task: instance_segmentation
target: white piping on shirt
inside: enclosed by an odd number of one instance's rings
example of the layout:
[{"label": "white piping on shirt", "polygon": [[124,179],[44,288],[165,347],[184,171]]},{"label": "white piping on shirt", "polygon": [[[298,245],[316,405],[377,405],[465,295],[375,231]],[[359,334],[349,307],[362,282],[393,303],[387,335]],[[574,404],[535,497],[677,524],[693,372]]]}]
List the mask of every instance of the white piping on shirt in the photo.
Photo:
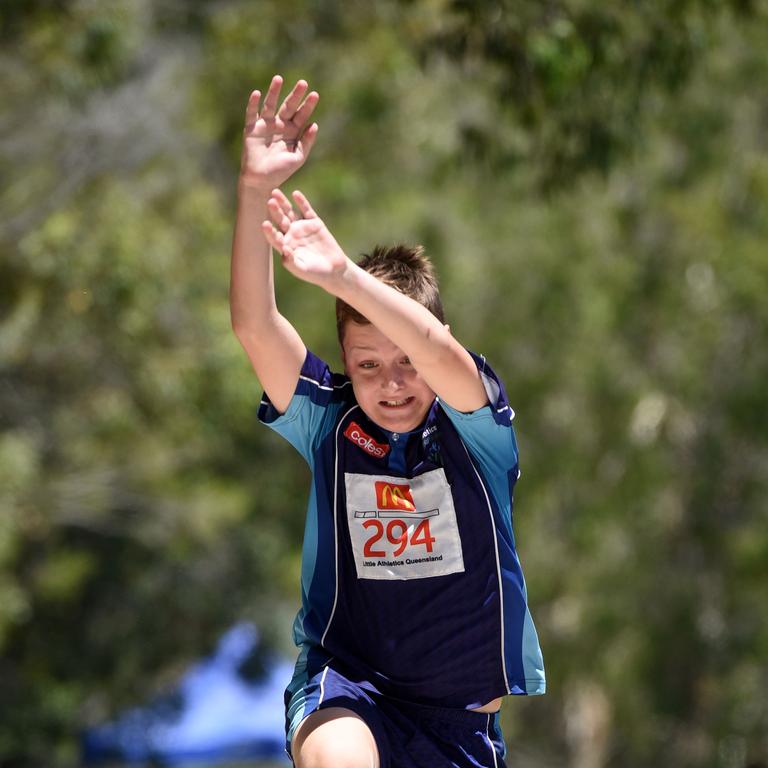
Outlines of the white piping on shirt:
[{"label": "white piping on shirt", "polygon": [[342,384],[336,385],[331,386],[331,387],[320,384],[320,382],[303,375],[299,375],[299,379],[303,380],[316,385],[320,389],[329,391],[333,391],[335,389],[340,389],[350,384],[352,381],[346,381]]},{"label": "white piping on shirt", "polygon": [[338,465],[339,457],[338,442],[339,430],[346,417],[354,410],[360,406],[354,405],[345,412],[338,424],[335,432],[334,443],[335,456],[334,463],[334,489],[333,498],[334,532],[335,570],[335,585],[334,600],[331,613],[329,617],[327,625],[320,642],[321,646],[325,647],[325,639],[332,623],[336,608],[338,599],[339,579],[339,562],[338,521]]},{"label": "white piping on shirt", "polygon": [[500,611],[501,647],[501,655],[503,675],[508,694],[511,692],[507,676],[505,654],[503,589],[502,579],[500,565],[496,528],[491,505],[487,490],[481,476],[477,470],[466,446],[462,440],[462,444],[473,469],[483,490],[488,508],[494,541],[494,550],[496,562],[497,576],[499,587]]}]

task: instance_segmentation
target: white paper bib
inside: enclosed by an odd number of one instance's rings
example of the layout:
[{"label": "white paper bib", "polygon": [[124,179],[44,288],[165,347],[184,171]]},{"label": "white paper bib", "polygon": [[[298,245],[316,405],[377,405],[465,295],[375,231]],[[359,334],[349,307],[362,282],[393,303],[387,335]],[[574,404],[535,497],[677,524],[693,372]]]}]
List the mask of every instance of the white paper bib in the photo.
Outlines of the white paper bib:
[{"label": "white paper bib", "polygon": [[443,469],[437,469],[411,479],[395,477],[345,473],[347,519],[358,578],[391,580],[435,577],[465,571],[452,494]]}]

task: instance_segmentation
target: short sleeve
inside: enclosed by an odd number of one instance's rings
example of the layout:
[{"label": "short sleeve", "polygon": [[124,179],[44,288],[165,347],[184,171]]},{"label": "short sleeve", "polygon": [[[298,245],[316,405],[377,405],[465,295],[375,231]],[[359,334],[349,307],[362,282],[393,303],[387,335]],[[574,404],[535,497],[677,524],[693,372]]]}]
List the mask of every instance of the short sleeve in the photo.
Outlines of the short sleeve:
[{"label": "short sleeve", "polygon": [[258,412],[258,419],[286,439],[305,459],[309,465],[313,466],[315,451],[322,440],[334,427],[338,414],[351,394],[351,383],[347,377],[332,372],[323,360],[308,350],[301,370],[295,391],[286,411],[282,413],[275,408],[265,393],[262,398]]},{"label": "short sleeve", "polygon": [[489,404],[469,413],[464,413],[441,401],[440,406],[450,420],[473,457],[480,463],[486,474],[503,477],[514,482],[518,474],[518,450],[512,423],[514,412],[509,405],[503,384],[483,357],[470,352],[477,368],[488,397]]}]

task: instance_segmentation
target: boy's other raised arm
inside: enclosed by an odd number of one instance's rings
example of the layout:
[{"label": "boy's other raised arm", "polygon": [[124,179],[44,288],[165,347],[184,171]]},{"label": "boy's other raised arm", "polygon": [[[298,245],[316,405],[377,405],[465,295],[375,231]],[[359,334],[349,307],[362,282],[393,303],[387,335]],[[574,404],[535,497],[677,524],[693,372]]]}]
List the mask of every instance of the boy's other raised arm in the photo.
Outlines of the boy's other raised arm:
[{"label": "boy's other raised arm", "polygon": [[301,192],[292,193],[300,215],[294,211],[289,200],[276,189],[269,203],[270,219],[263,223],[264,235],[283,256],[283,265],[299,279],[318,285],[356,309],[406,354],[414,367],[434,392],[449,405],[462,412],[471,412],[488,404],[488,397],[472,357],[443,324],[425,307],[364,271],[349,259]]},{"label": "boy's other raised arm", "polygon": [[280,185],[302,166],[309,154],[316,138],[318,126],[308,122],[320,96],[315,92],[308,92],[308,84],[300,79],[278,108],[282,78],[275,75],[262,102],[260,90],[254,91],[249,98],[246,112],[238,190],[238,203],[231,258],[230,306],[232,326],[238,339],[246,351],[263,388],[276,408],[283,413],[291,400],[306,353],[304,344],[294,327],[279,313],[275,302],[273,263],[271,248],[263,233],[262,222],[267,216],[267,202],[273,189]]}]

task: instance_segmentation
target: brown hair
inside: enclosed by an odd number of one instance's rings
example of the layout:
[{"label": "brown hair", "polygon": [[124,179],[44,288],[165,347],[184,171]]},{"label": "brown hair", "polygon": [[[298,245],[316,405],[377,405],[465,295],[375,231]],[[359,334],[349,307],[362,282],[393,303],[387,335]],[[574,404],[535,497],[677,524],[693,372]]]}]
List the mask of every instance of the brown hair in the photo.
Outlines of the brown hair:
[{"label": "brown hair", "polygon": [[[444,317],[437,279],[433,265],[425,254],[422,246],[408,246],[400,244],[391,247],[375,246],[371,254],[364,254],[357,264],[361,268],[381,281],[413,299],[425,307],[444,324]],[[370,324],[369,320],[351,306],[337,298],[336,303],[336,318],[338,339],[342,343],[346,322],[351,321],[361,324]]]}]

